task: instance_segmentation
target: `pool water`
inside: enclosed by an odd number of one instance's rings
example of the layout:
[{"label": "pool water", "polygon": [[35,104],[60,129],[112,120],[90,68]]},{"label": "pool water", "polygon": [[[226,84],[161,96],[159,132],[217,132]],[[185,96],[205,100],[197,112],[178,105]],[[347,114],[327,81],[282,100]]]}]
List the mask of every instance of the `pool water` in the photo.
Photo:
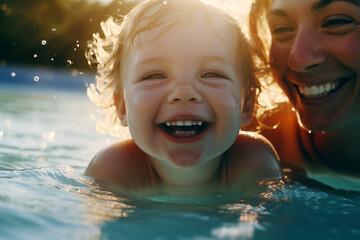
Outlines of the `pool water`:
[{"label": "pool water", "polygon": [[[85,83],[84,76],[72,76],[68,80],[54,79],[58,81],[78,81],[77,87],[64,88],[48,84],[46,76],[40,76],[38,81],[34,81],[32,76],[39,70],[18,68],[0,67],[0,138],[0,240],[59,239],[267,239],[360,239],[360,192],[354,191],[337,190],[310,179],[298,173],[285,169],[283,183],[270,184],[263,193],[255,197],[245,197],[223,194],[199,198],[164,196],[130,197],[118,196],[100,187],[90,178],[84,177],[83,173],[87,165],[96,152],[117,139],[97,133],[95,129],[95,120],[91,118],[94,107],[85,94]],[[10,75],[17,72],[15,77]]]}]

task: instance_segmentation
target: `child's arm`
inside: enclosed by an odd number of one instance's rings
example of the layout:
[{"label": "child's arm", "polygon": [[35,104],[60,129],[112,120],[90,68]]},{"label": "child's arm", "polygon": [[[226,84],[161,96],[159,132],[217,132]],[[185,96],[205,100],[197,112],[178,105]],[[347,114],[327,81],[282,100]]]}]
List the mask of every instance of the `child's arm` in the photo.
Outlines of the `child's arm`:
[{"label": "child's arm", "polygon": [[93,177],[97,180],[108,185],[115,185],[122,188],[127,189],[142,187],[146,186],[151,180],[151,174],[149,173],[149,169],[146,157],[143,151],[140,150],[132,140],[129,140],[116,143],[106,148],[95,155],[85,171],[84,175]]},{"label": "child's arm", "polygon": [[252,186],[263,180],[274,180],[282,178],[282,173],[279,161],[278,156],[270,142],[267,139],[260,135],[255,133],[242,132],[238,137],[228,152],[228,164],[229,182],[236,187],[237,185],[242,186]]}]

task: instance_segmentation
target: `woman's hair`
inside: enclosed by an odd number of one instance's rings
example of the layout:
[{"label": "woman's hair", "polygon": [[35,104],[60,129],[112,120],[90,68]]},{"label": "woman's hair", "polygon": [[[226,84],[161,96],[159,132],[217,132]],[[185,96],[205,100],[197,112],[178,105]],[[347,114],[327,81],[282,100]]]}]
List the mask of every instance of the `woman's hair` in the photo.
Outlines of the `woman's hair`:
[{"label": "woman's hair", "polygon": [[281,109],[282,103],[289,101],[278,85],[270,68],[270,63],[271,59],[269,54],[271,45],[271,35],[268,24],[267,15],[274,0],[253,0],[249,15],[249,31],[250,39],[253,43],[256,49],[260,52],[257,56],[256,63],[258,69],[262,69],[262,74],[260,79],[263,87],[263,91],[258,97],[258,106],[257,110],[256,127],[257,129],[268,128],[276,128],[279,123],[276,123],[269,125],[265,119]]},{"label": "woman's hair", "polygon": [[110,17],[110,18],[100,24],[103,32],[101,37],[99,33],[93,34],[93,39],[87,43],[87,50],[85,54],[89,64],[97,67],[96,84],[89,84],[87,93],[89,97],[97,106],[103,108],[100,111],[100,118],[97,124],[97,130],[102,133],[109,132],[111,135],[118,136],[120,123],[117,113],[115,104],[116,96],[123,94],[121,74],[121,70],[122,61],[130,47],[136,45],[134,41],[137,35],[143,32],[151,30],[152,28],[161,27],[160,35],[164,33],[176,25],[188,23],[195,14],[202,14],[208,21],[210,26],[216,31],[212,23],[214,16],[219,17],[228,23],[238,32],[238,56],[240,59],[240,68],[244,82],[243,86],[245,95],[250,94],[251,91],[255,91],[259,95],[261,88],[258,76],[262,72],[255,66],[254,57],[262,60],[261,53],[254,48],[242,32],[238,22],[228,14],[220,9],[199,0],[147,0],[140,3],[126,15],[117,21]]},{"label": "woman's hair", "polygon": [[269,65],[269,58],[270,38],[270,34],[268,30],[267,14],[274,0],[254,0],[252,4],[251,9],[249,15],[249,31],[250,37],[253,42],[255,46],[261,53],[261,58],[259,59],[263,65],[266,69]]}]

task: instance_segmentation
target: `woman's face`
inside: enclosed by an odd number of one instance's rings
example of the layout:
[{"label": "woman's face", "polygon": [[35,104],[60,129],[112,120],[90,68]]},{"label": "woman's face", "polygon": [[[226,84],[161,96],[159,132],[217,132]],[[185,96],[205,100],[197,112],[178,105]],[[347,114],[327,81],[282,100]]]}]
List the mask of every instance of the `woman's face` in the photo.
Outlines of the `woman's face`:
[{"label": "woman's face", "polygon": [[278,82],[290,100],[296,110],[297,114],[302,126],[310,130],[328,130],[342,127],[355,120],[360,121],[360,0],[303,0],[299,1],[279,0],[274,0],[268,14],[268,20],[272,36],[272,43],[270,52],[271,64]]}]

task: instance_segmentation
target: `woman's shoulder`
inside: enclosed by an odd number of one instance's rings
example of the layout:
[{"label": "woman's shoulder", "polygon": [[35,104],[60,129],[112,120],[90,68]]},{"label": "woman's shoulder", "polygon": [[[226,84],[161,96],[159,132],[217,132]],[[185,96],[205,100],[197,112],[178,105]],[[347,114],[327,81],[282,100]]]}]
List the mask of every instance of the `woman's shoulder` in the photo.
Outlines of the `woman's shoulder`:
[{"label": "woman's shoulder", "polygon": [[91,161],[85,171],[85,175],[93,177],[101,182],[114,184],[126,187],[135,186],[142,186],[149,176],[149,172],[148,161],[145,153],[135,144],[133,140],[127,140],[115,143],[98,152]]},{"label": "woman's shoulder", "polygon": [[265,114],[263,121],[265,126],[261,128],[260,133],[268,139],[272,144],[275,148],[279,156],[280,160],[283,165],[292,166],[299,166],[303,165],[306,158],[302,149],[302,145],[300,137],[300,132],[303,131],[301,128],[297,118],[296,113],[291,105],[287,101],[279,104],[275,110]]}]

